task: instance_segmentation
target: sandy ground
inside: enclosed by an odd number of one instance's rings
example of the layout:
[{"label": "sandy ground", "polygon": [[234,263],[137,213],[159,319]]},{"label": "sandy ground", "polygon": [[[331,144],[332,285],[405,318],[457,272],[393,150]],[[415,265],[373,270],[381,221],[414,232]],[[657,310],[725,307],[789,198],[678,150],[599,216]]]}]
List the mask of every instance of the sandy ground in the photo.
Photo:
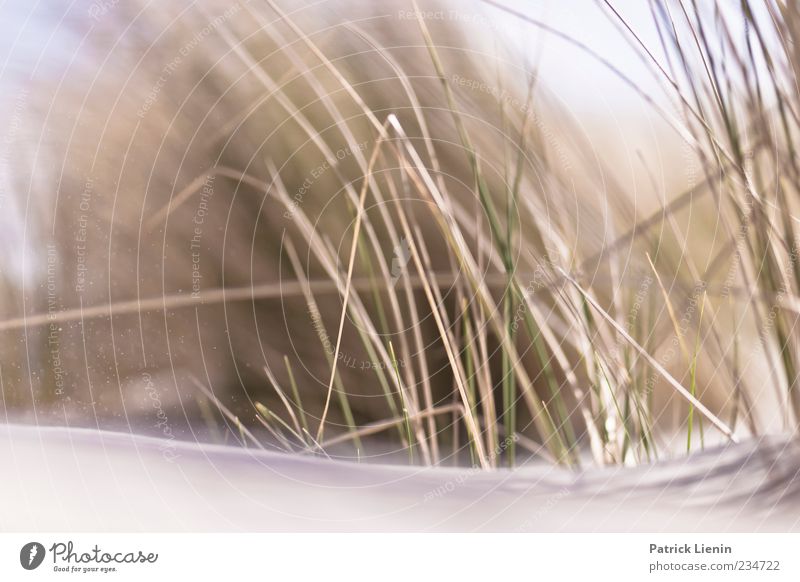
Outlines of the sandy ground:
[{"label": "sandy ground", "polygon": [[4,531],[330,531],[653,531],[800,531],[800,446],[778,438],[707,450],[688,459],[632,469],[597,469],[574,472],[542,465],[485,473],[470,469],[418,468],[357,464],[219,446],[169,442],[153,438],[88,430],[0,425],[0,458],[4,468],[0,486],[0,528]]}]

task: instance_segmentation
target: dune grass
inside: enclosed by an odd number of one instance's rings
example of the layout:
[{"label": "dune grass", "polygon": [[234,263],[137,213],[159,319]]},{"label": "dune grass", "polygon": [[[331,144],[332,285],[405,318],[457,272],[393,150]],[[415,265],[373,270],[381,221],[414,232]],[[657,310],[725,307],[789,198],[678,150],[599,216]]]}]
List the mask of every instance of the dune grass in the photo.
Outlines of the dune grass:
[{"label": "dune grass", "polygon": [[[303,76],[318,105],[335,123],[324,133],[306,108],[298,106],[225,23],[217,32],[330,167],[326,179],[337,184],[340,224],[325,223],[292,197],[292,186],[272,159],[262,161],[266,178],[221,165],[196,179],[150,218],[156,225],[192,197],[212,173],[263,194],[286,213],[289,224],[280,241],[281,263],[290,281],[204,292],[205,303],[280,297],[300,303],[312,317],[326,378],[320,410],[309,404],[304,375],[287,354],[264,368],[264,381],[279,403],[253,402],[255,422],[281,451],[365,458],[377,442],[389,442],[409,464],[468,464],[489,469],[536,457],[564,466],[644,463],[672,454],[671,435],[680,434],[688,452],[703,448],[715,432],[724,442],[777,429],[794,433],[800,423],[799,349],[800,281],[796,212],[800,180],[795,141],[800,126],[795,67],[799,63],[800,15],[795,4],[769,1],[755,9],[750,2],[694,4],[653,0],[649,4],[658,42],[649,47],[613,2],[604,1],[605,13],[660,84],[671,108],[647,93],[603,56],[537,20],[497,2],[486,0],[484,4],[511,14],[535,32],[565,39],[625,81],[682,139],[702,170],[702,179],[686,191],[666,194],[661,209],[627,223],[620,215],[594,248],[577,245],[578,229],[565,205],[575,187],[588,208],[596,192],[573,182],[554,161],[570,142],[570,126],[547,126],[553,107],[541,94],[535,67],[529,66],[524,79],[505,79],[523,107],[511,112],[502,98],[474,97],[454,83],[452,57],[423,18],[414,22],[435,83],[437,109],[430,107],[396,57],[353,22],[345,27],[389,68],[409,105],[401,111],[374,110],[340,66],[277,6],[268,3],[296,38],[287,39],[252,5],[244,8]],[[179,295],[99,307],[96,315],[189,306],[192,301]],[[196,377],[192,382],[250,446],[266,445]],[[687,211],[715,234],[704,256],[687,246],[696,239],[678,219]],[[0,329],[95,316],[90,308],[0,322]],[[366,391],[384,417],[364,420],[358,409]],[[498,89],[491,64],[477,61],[468,69]],[[342,169],[334,143],[346,143],[347,163],[357,168],[357,179]],[[480,126],[480,108],[503,128],[502,138]],[[622,208],[633,195],[621,184],[611,203]],[[340,299],[336,314],[320,308],[322,296]],[[357,358],[362,368],[354,390],[349,358]],[[553,133],[567,135],[558,145]]]},{"label": "dune grass", "polygon": [[[322,83],[310,83],[332,115],[364,174],[358,190],[342,177],[353,225],[343,263],[326,237],[292,201],[275,166],[267,162],[272,184],[258,184],[291,211],[295,229],[282,244],[302,294],[334,350],[322,348],[330,371],[324,408],[318,419],[305,410],[288,357],[284,361],[291,384],[291,399],[268,368],[265,374],[285,407],[281,413],[257,404],[258,418],[285,450],[319,453],[349,442],[360,459],[372,436],[395,442],[411,463],[463,462],[461,438],[472,464],[486,468],[517,464],[517,445],[554,463],[573,467],[589,459],[596,464],[633,464],[655,460],[668,448],[663,428],[672,412],[672,430],[685,433],[687,452],[704,447],[708,428],[733,441],[737,433],[757,436],[769,409],[759,405],[766,387],[750,385],[752,360],[767,361],[782,417],[781,429],[793,432],[800,417],[796,320],[800,287],[794,212],[798,173],[794,141],[798,123],[792,43],[800,19],[793,7],[771,2],[756,15],[749,4],[700,6],[657,1],[649,3],[660,46],[647,46],[611,2],[605,2],[608,14],[681,112],[676,117],[641,93],[684,139],[701,164],[704,181],[638,221],[626,234],[605,242],[601,253],[581,253],[564,223],[542,221],[539,203],[563,195],[563,178],[552,165],[537,107],[536,72],[530,69],[522,114],[512,118],[498,99],[502,123],[511,127],[501,182],[485,174],[487,140],[475,141],[463,104],[425,19],[417,23],[471,179],[474,207],[449,192],[423,110],[402,68],[364,33],[350,25],[389,62],[406,90],[421,137],[411,140],[397,115],[374,112],[314,41],[293,25],[292,29],[360,109],[373,130],[372,150],[361,156],[355,135]],[[386,401],[387,419],[358,426],[340,368],[348,325],[354,327],[370,366],[365,378]],[[675,221],[681,210],[710,197],[721,233],[706,264],[680,246],[688,236]],[[343,299],[334,336],[329,336],[313,290],[327,284]],[[328,279],[309,281],[292,238],[299,237]],[[283,105],[332,163],[334,153],[287,98]],[[429,354],[433,345],[444,351],[448,379],[432,381]],[[521,19],[534,30],[559,35],[542,23],[495,2],[485,2]],[[332,437],[327,425],[330,407],[337,407],[346,424]],[[623,73],[577,40],[569,39],[619,76]],[[425,201],[426,217],[407,209],[407,199]],[[620,273],[619,251],[628,251],[632,268]],[[755,334],[761,343],[744,355],[741,345]],[[672,246],[654,233],[666,227],[674,239]],[[433,338],[421,332],[422,321],[433,322]],[[236,46],[243,59],[258,68],[242,46]],[[431,260],[431,244],[447,261]],[[532,177],[532,172],[547,172],[547,184]],[[277,88],[259,69],[267,89]],[[621,276],[618,287],[602,282]]]}]

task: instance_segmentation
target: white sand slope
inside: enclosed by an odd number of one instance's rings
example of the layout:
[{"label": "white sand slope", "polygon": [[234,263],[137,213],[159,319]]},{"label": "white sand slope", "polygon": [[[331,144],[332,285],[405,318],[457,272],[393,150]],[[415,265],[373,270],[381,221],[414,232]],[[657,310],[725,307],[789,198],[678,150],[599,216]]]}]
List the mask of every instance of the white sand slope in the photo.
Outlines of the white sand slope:
[{"label": "white sand slope", "polygon": [[0,485],[0,528],[4,531],[409,531],[700,531],[800,531],[800,445],[771,438],[708,451],[685,460],[632,469],[570,471],[543,466],[485,473],[468,469],[414,468],[355,464],[191,443],[173,445],[159,439],[89,430],[0,425],[0,458],[4,470]]}]

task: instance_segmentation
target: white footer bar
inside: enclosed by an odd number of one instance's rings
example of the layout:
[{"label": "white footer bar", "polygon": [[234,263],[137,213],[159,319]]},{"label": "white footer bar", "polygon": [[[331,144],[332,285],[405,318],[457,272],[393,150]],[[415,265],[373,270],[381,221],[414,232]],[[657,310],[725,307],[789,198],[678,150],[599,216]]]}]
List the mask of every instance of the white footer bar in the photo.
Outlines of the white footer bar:
[{"label": "white footer bar", "polygon": [[451,581],[534,580],[611,580],[617,581],[668,580],[742,580],[765,581],[800,580],[800,534],[347,534],[52,534],[0,534],[0,580],[221,580],[317,580],[321,582]]}]

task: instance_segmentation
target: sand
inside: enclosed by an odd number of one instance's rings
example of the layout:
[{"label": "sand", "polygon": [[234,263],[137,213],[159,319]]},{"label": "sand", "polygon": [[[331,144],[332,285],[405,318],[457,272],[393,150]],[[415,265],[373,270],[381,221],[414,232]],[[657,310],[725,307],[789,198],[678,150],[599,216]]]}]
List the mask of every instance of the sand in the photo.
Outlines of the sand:
[{"label": "sand", "polygon": [[487,472],[470,469],[410,467],[359,464],[214,445],[179,442],[121,433],[4,424],[0,429],[0,457],[5,467],[0,485],[0,527],[4,531],[386,531],[706,532],[765,531],[800,531],[799,495],[800,446],[784,439],[774,438],[721,447],[683,459],[639,467],[573,471],[535,463],[518,469]]}]

